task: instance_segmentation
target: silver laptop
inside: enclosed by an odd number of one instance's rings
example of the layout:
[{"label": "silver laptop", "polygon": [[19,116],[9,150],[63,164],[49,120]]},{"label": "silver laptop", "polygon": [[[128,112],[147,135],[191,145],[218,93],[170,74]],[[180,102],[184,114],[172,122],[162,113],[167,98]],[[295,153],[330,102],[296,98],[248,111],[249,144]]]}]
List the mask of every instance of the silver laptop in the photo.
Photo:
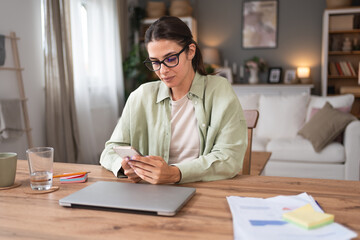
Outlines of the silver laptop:
[{"label": "silver laptop", "polygon": [[59,204],[62,206],[71,207],[81,207],[110,208],[114,209],[156,213],[157,215],[170,216],[174,216],[195,193],[196,189],[194,188],[174,186],[164,185],[141,184],[116,182],[99,181],[59,200]]}]

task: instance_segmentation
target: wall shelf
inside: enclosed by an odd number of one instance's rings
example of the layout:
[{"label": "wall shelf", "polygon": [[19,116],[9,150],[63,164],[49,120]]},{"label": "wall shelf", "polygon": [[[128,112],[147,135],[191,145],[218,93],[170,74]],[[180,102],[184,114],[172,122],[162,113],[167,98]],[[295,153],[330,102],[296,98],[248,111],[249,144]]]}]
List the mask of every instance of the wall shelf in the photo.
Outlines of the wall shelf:
[{"label": "wall shelf", "polygon": [[360,35],[360,29],[352,29],[354,30],[349,30],[333,31],[329,31],[329,34],[355,34],[359,33]]},{"label": "wall shelf", "polygon": [[[322,96],[344,94],[349,93],[354,94],[355,98],[351,113],[358,117],[360,116],[360,97],[358,93],[353,92],[354,89],[358,90],[359,85],[358,76],[353,76],[359,72],[360,55],[360,51],[332,51],[329,49],[339,49],[340,46],[332,45],[336,39],[341,39],[340,44],[345,38],[349,38],[352,43],[356,39],[360,39],[360,29],[344,30],[330,31],[330,20],[331,16],[360,14],[360,7],[352,7],[354,8],[332,9],[328,9],[324,11],[323,18],[322,56],[322,67],[321,71],[322,89]],[[336,69],[341,69],[336,72],[341,72],[345,73],[350,71],[352,75],[351,77],[349,73],[346,75],[335,75],[334,64],[336,65]],[[345,67],[341,64],[345,63]],[[330,69],[332,74],[330,76]]]},{"label": "wall shelf", "polygon": [[22,72],[25,69],[21,67],[17,43],[17,41],[21,39],[17,37],[16,36],[15,32],[11,32],[9,36],[5,36],[6,39],[10,39],[12,51],[12,56],[14,61],[13,66],[9,67],[0,67],[0,70],[9,71],[15,71],[19,93],[19,100],[21,101],[21,105],[23,116],[24,124],[25,128],[23,130],[26,134],[29,149],[33,146],[31,131],[32,133],[32,128],[30,127],[29,114],[28,116],[27,100],[28,100],[25,95],[25,90],[23,81]]},{"label": "wall shelf", "polygon": [[342,76],[344,75],[338,76],[332,76],[330,75],[329,74],[328,79],[356,79],[359,77],[357,76]]},{"label": "wall shelf", "polygon": [[328,54],[331,55],[360,55],[360,51],[329,51]]},{"label": "wall shelf", "polygon": [[0,67],[0,70],[17,71],[23,71],[24,69],[24,68],[10,67]]}]

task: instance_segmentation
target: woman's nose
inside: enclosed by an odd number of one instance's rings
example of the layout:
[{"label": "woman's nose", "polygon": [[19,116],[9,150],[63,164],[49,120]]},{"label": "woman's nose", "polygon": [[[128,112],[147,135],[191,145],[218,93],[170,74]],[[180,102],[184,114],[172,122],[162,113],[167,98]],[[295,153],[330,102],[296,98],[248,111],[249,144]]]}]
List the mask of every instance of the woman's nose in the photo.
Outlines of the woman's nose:
[{"label": "woman's nose", "polygon": [[168,67],[164,64],[162,64],[160,69],[160,73],[165,73],[169,71],[169,67]]}]

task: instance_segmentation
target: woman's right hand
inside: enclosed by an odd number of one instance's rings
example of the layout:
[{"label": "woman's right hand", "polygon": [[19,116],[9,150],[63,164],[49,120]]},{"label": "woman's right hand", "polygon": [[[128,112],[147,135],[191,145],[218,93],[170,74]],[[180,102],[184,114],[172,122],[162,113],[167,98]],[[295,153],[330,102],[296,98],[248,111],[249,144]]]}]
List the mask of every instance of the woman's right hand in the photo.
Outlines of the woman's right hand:
[{"label": "woman's right hand", "polygon": [[127,157],[123,159],[122,164],[121,164],[124,171],[124,173],[128,178],[130,180],[135,183],[136,183],[142,180],[135,172],[130,166],[128,163],[131,160]]}]

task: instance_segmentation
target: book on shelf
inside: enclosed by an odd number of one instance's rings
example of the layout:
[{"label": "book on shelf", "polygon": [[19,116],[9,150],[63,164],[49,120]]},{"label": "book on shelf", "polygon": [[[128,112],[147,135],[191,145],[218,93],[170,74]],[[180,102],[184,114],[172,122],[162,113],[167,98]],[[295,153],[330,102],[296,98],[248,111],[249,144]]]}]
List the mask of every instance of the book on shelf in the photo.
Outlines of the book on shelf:
[{"label": "book on shelf", "polygon": [[348,93],[352,94],[356,97],[360,97],[360,86],[341,86],[340,89],[340,94],[348,94]]},{"label": "book on shelf", "polygon": [[356,14],[354,14],[353,28],[356,29],[360,29],[360,14],[358,13]]},{"label": "book on shelf", "polygon": [[351,76],[351,73],[345,61],[340,61],[340,65],[343,72],[345,76]]},{"label": "book on shelf", "polygon": [[335,64],[339,74],[337,75],[341,75],[340,76],[345,74],[343,73],[339,62],[336,62]]},{"label": "book on shelf", "polygon": [[329,17],[329,30],[332,31],[353,30],[354,20],[354,15],[352,14],[347,14],[345,15],[333,15]]},{"label": "book on shelf", "polygon": [[339,74],[337,70],[336,66],[334,62],[330,62],[329,65],[329,74],[332,76],[339,76]]},{"label": "book on shelf", "polygon": [[337,62],[329,62],[329,75],[332,76],[357,76],[354,68],[352,63],[349,61],[341,61]]},{"label": "book on shelf", "polygon": [[349,71],[350,69],[351,76],[356,76],[356,74],[355,70],[352,65],[351,62],[347,61],[346,63],[348,67]]},{"label": "book on shelf", "polygon": [[360,86],[360,62],[359,62],[358,75],[358,83]]}]

